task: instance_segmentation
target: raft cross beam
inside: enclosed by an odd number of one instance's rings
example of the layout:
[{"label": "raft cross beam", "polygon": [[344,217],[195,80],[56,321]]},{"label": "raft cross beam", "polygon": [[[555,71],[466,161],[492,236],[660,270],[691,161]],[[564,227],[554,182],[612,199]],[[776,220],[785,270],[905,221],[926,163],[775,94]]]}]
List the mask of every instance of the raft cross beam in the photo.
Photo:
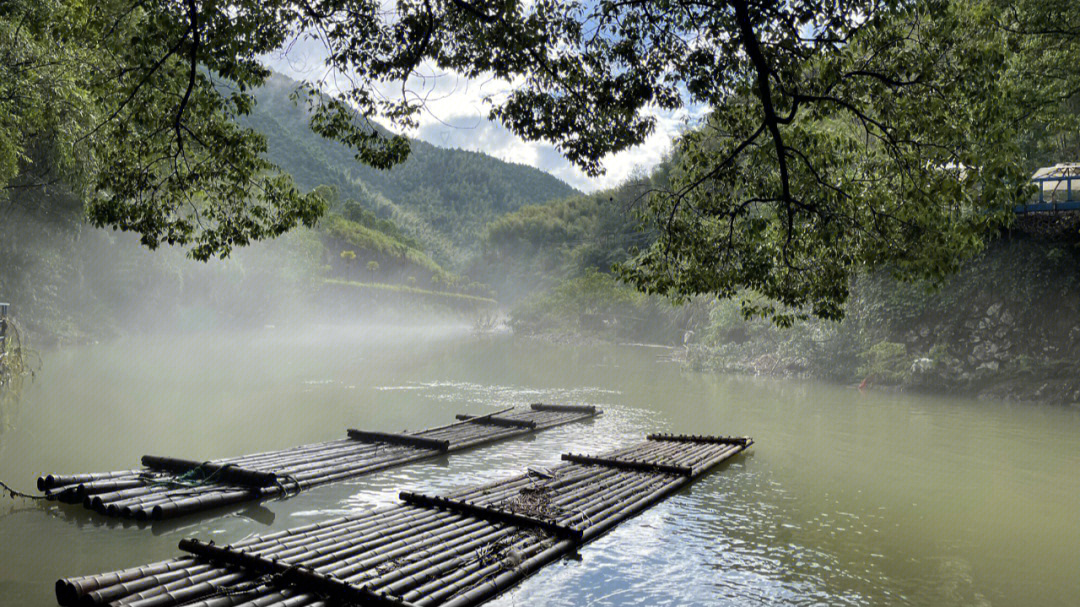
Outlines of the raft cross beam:
[{"label": "raft cross beam", "polygon": [[168,519],[266,498],[291,496],[313,486],[331,483],[420,460],[591,418],[600,412],[593,407],[549,405],[527,407],[511,407],[418,432],[398,434],[350,429],[347,438],[298,446],[293,448],[202,462],[193,460],[148,455],[142,458],[143,469],[76,475],[48,475],[38,478],[38,487],[48,498],[68,503],[77,503],[106,516],[153,520]]}]

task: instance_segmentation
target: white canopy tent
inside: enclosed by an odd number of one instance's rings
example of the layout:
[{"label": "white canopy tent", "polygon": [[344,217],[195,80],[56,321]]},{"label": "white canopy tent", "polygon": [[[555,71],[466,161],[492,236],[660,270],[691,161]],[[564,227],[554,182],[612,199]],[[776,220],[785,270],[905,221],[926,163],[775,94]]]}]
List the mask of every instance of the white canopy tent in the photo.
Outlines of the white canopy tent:
[{"label": "white canopy tent", "polygon": [[[1038,169],[1032,177],[1032,180],[1040,184],[1042,189],[1041,199],[1047,202],[1057,202],[1080,201],[1080,163],[1061,163],[1052,166]],[[1057,177],[1077,179],[1053,179]]]}]

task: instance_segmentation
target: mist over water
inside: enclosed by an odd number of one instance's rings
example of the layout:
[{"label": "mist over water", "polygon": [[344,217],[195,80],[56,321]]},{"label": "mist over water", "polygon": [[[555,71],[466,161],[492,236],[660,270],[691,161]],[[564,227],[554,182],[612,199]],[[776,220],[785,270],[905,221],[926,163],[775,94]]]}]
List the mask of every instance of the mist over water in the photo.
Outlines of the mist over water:
[{"label": "mist over water", "polygon": [[37,475],[134,468],[145,453],[203,460],[342,437],[350,426],[391,432],[450,423],[456,413],[485,413],[510,405],[541,401],[598,405],[605,414],[594,421],[558,427],[535,435],[315,489],[285,501],[268,502],[216,518],[197,517],[141,528],[132,522],[103,521],[75,506],[4,501],[0,509],[0,605],[51,605],[56,578],[105,571],[169,558],[183,536],[226,542],[394,502],[399,489],[435,492],[512,475],[529,465],[556,466],[561,452],[595,452],[630,443],[656,431],[752,435],[756,446],[700,481],[581,550],[582,560],[553,564],[492,605],[598,605],[1071,605],[1080,594],[1080,517],[1076,517],[1080,485],[1080,410],[856,390],[828,384],[693,373],[660,359],[657,349],[613,346],[559,346],[510,337],[476,338],[465,323],[331,324],[131,336],[107,343],[47,350],[41,372],[24,399],[14,428],[3,435],[0,477],[29,489]]}]

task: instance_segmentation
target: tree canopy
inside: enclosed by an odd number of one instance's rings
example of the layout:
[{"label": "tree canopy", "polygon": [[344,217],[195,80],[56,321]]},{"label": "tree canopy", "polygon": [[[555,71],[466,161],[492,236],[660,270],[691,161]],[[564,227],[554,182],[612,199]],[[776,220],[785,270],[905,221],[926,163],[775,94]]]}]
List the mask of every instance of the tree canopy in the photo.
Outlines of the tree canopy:
[{"label": "tree canopy", "polygon": [[[1075,133],[1075,116],[1066,105],[1077,98],[1080,4],[1059,0],[821,0],[693,2],[538,3],[509,30],[541,32],[533,38],[521,37],[511,59],[495,53],[479,63],[485,68],[528,73],[524,85],[491,113],[523,136],[553,140],[570,159],[592,172],[603,154],[642,142],[652,129],[646,108],[704,107],[708,115],[677,142],[667,178],[643,199],[642,219],[659,238],[618,268],[623,276],[643,290],[682,299],[699,293],[729,297],[744,293],[765,297],[746,297],[744,311],[786,324],[803,315],[840,319],[852,275],[865,267],[886,268],[899,279],[940,281],[985,244],[986,237],[1011,220],[1011,207],[1027,194],[1032,154],[1041,135]],[[480,22],[514,20],[486,12]]]},{"label": "tree canopy", "polygon": [[[665,2],[540,3],[523,23],[542,23],[546,32],[518,49],[518,69],[531,75],[525,86],[492,112],[524,136],[550,138],[586,170],[594,170],[597,155],[642,141],[652,128],[642,109],[696,106],[707,108],[707,118],[678,141],[668,179],[646,197],[641,216],[659,238],[618,269],[641,289],[682,299],[699,293],[731,297],[745,292],[765,297],[746,298],[744,312],[786,324],[803,315],[840,319],[852,274],[868,267],[885,268],[900,279],[939,282],[984,245],[987,236],[1010,221],[1012,206],[1027,194],[1030,164],[1024,139],[1050,124],[1059,131],[1076,123],[1061,103],[1076,98],[1080,5],[1056,0],[851,0],[842,2],[729,0],[721,3]],[[579,146],[581,138],[602,147]]]},{"label": "tree canopy", "polygon": [[324,210],[319,197],[299,191],[290,178],[266,159],[264,138],[235,121],[251,110],[252,89],[267,80],[264,56],[298,38],[315,38],[325,46],[329,78],[301,83],[293,97],[308,108],[313,131],[351,146],[360,162],[384,169],[406,159],[407,140],[374,127],[374,120],[397,127],[414,126],[425,99],[412,85],[424,66],[515,83],[513,91],[490,101],[490,115],[524,138],[547,140],[589,174],[599,173],[606,155],[643,143],[655,127],[654,110],[702,109],[706,117],[677,142],[670,172],[644,202],[641,216],[658,237],[620,270],[642,290],[682,297],[703,293],[731,296],[750,290],[773,303],[745,309],[786,322],[801,314],[839,318],[851,275],[864,267],[886,267],[899,277],[940,279],[981,246],[983,235],[1008,221],[1008,207],[1026,192],[1026,150],[1041,128],[1058,133],[1071,127],[1057,110],[1076,95],[1080,9],[1072,0],[820,0],[628,1],[402,0],[389,6],[379,0],[13,0],[0,6],[0,104],[0,182],[6,189],[39,185],[46,172],[85,190],[90,221],[140,233],[145,244],[182,243],[200,260],[316,220]]}]

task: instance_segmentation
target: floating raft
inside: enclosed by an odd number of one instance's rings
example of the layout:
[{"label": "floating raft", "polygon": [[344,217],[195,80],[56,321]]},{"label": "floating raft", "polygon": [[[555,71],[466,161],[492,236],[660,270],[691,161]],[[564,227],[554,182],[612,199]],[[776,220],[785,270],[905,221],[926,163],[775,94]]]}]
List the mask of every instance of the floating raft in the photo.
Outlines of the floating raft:
[{"label": "floating raft", "polygon": [[529,433],[592,417],[599,413],[596,407],[534,404],[526,408],[508,408],[488,415],[476,416],[459,415],[457,423],[408,434],[397,434],[349,429],[347,438],[269,452],[204,462],[148,455],[142,458],[143,469],[75,475],[49,475],[38,478],[37,487],[46,497],[68,503],[81,503],[87,508],[108,516],[132,518],[139,520],[163,520],[248,501],[276,497],[287,497],[308,488],[366,474],[378,470]]},{"label": "floating raft", "polygon": [[455,607],[475,606],[505,591],[545,565],[575,552],[578,546],[593,539],[683,487],[715,465],[752,445],[750,438],[653,435],[641,444],[596,456],[564,455],[566,463],[549,470],[532,469],[526,474],[438,497],[402,491],[400,504],[223,545],[188,539],[180,541],[181,557],[115,572],[58,580],[55,594],[61,606],[129,605],[133,607],[234,606],[312,607],[329,605]]}]

